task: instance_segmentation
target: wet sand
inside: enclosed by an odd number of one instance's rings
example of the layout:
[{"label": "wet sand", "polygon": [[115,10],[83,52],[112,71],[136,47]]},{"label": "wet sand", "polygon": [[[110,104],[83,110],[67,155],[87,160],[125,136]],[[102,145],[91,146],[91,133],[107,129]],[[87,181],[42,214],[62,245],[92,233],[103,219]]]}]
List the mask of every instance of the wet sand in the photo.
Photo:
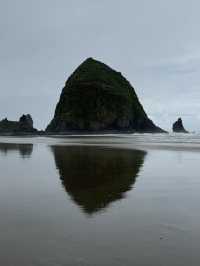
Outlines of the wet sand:
[{"label": "wet sand", "polygon": [[199,250],[200,234],[200,216],[199,212],[200,190],[200,181],[199,177],[200,167],[200,138],[196,135],[186,136],[182,135],[156,136],[149,134],[138,135],[100,136],[42,137],[32,138],[0,137],[0,144],[0,218],[0,244],[2,248],[0,252],[0,264],[5,266],[16,265],[24,266],[31,265],[47,266],[60,265],[121,265],[125,266],[140,265],[171,265],[176,266],[197,265],[200,260]]}]

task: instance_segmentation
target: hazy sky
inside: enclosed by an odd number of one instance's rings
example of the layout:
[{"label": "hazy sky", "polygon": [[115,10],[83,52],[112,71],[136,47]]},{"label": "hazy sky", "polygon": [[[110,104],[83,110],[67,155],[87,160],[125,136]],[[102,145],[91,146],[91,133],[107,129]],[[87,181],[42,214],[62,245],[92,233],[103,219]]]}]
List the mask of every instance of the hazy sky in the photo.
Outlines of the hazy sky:
[{"label": "hazy sky", "polygon": [[31,113],[35,122],[35,127],[44,128],[52,117],[60,94],[66,80],[73,70],[84,60],[88,57],[93,57],[106,63],[117,70],[122,72],[127,79],[132,83],[147,113],[157,124],[166,129],[170,129],[173,121],[180,116],[184,119],[186,128],[193,130],[200,130],[200,36],[199,32],[200,18],[200,1],[187,0],[74,0],[0,0],[0,118],[7,117],[11,119],[16,119],[23,113]]}]

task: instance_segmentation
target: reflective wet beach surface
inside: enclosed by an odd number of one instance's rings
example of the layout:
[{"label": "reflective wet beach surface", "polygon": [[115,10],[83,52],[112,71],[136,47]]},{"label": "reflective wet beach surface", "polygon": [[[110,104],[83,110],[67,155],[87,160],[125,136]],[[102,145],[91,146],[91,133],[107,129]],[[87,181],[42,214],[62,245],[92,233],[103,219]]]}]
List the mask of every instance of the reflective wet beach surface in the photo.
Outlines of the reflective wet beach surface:
[{"label": "reflective wet beach surface", "polygon": [[200,214],[199,210],[200,194],[200,154],[198,149],[185,149],[183,144],[182,149],[175,147],[149,149],[148,145],[140,147],[131,139],[121,139],[109,137],[104,139],[94,138],[89,142],[85,139],[70,139],[62,141],[56,139],[46,140],[42,138],[25,140],[12,138],[0,138],[0,247],[0,264],[5,266],[16,265],[24,266],[31,265],[45,266],[58,265],[152,265],[198,265],[200,261],[199,247],[200,239]]}]

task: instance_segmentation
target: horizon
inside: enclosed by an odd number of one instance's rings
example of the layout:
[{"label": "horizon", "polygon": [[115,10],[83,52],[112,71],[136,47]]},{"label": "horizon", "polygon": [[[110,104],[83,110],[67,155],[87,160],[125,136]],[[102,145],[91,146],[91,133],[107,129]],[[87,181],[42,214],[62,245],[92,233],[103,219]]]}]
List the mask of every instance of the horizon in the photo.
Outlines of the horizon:
[{"label": "horizon", "polygon": [[[67,3],[63,0],[58,3],[46,0],[42,2],[38,1],[33,2],[22,0],[18,3],[13,3],[9,1],[1,3],[0,16],[2,39],[0,53],[1,58],[0,65],[2,76],[0,80],[1,89],[0,110],[0,120],[6,117],[10,120],[17,120],[24,113],[30,113],[33,118],[35,127],[44,130],[52,118],[63,87],[67,79],[76,68],[88,57],[92,57],[103,62],[122,74],[133,86],[149,118],[153,120],[155,124],[166,130],[171,131],[172,125],[180,116],[183,120],[184,126],[190,131],[200,131],[199,81],[198,74],[200,70],[199,57],[199,46],[200,40],[197,34],[200,20],[198,13],[200,3],[183,1],[170,1],[162,4],[157,0],[153,0],[154,4],[143,1],[127,1],[126,6],[121,0],[117,4],[112,0],[108,4],[105,0],[100,3],[96,1],[92,2],[88,0],[83,3],[79,1],[79,6],[71,0]],[[113,13],[113,5],[115,5],[115,12]],[[112,20],[109,18],[112,11]]]}]

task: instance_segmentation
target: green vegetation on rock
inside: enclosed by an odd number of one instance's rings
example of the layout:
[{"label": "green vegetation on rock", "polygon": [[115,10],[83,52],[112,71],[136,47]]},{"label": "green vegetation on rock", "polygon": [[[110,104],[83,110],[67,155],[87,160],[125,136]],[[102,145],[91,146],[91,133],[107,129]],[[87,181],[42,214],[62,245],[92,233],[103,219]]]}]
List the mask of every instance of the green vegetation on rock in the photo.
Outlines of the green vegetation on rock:
[{"label": "green vegetation on rock", "polygon": [[53,119],[47,128],[48,133],[49,132],[63,133],[73,131],[81,131],[100,132],[104,131],[149,132],[163,132],[163,130],[154,125],[154,124],[148,117],[139,101],[134,89],[128,81],[123,77],[121,73],[114,70],[102,63],[91,58],[89,58],[81,64],[69,78],[66,83],[56,108],[55,114]]}]

